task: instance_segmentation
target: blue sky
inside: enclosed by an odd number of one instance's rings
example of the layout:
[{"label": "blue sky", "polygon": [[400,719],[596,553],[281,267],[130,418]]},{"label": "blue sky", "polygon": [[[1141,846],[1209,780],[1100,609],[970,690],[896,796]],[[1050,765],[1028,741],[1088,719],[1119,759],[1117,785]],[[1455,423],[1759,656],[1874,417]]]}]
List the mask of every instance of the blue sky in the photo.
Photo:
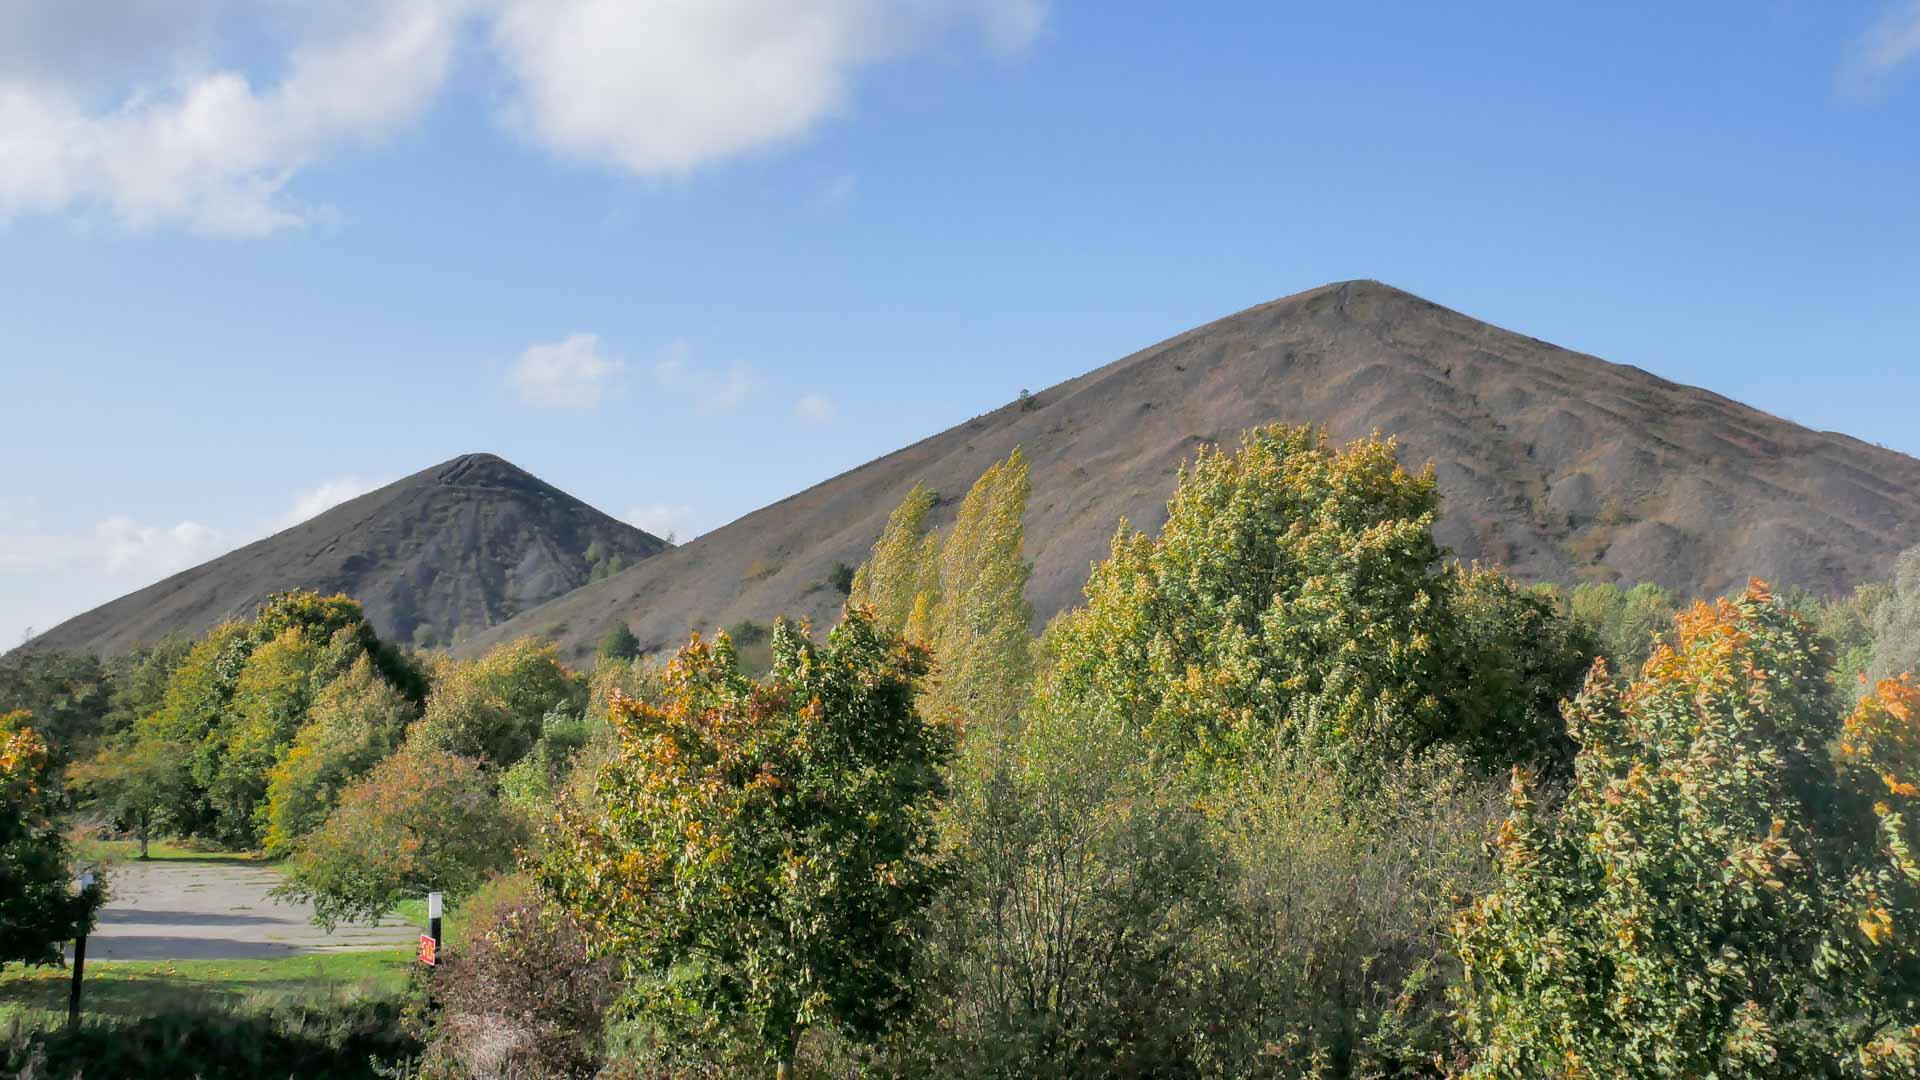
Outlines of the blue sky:
[{"label": "blue sky", "polygon": [[686,538],[899,446],[1212,318],[1331,280],[1374,276],[1492,322],[1729,395],[1798,421],[1920,454],[1920,0],[1601,5],[1221,2],[1203,5],[1013,0],[0,0],[0,454],[0,643],[248,541],[351,494],[466,451],[493,450],[613,514]]}]

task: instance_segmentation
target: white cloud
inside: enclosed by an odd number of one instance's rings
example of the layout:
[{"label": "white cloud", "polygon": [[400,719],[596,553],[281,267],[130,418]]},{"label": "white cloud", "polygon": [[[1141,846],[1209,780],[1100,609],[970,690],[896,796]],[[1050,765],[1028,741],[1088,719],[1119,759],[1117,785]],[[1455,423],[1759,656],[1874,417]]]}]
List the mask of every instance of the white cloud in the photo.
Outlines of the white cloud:
[{"label": "white cloud", "polygon": [[524,352],[510,374],[510,381],[522,401],[536,407],[581,410],[591,410],[599,404],[607,380],[623,369],[623,363],[603,356],[598,335],[576,332],[559,342],[532,346]]},{"label": "white cloud", "polygon": [[168,524],[143,523],[125,515],[113,515],[80,529],[47,528],[35,515],[36,505],[29,499],[0,504],[0,596],[0,652],[18,643],[29,628],[46,629],[71,616],[225,552],[233,546],[221,531],[191,520]]},{"label": "white cloud", "polygon": [[94,526],[95,553],[109,574],[156,579],[196,564],[224,550],[218,532],[204,525],[189,520],[170,526],[144,525],[124,516],[113,516]]},{"label": "white cloud", "polygon": [[758,372],[749,365],[736,361],[721,369],[703,367],[694,363],[692,346],[684,341],[675,341],[664,347],[653,367],[654,378],[661,387],[687,396],[699,412],[708,413],[730,410],[740,405],[760,388],[761,382]]},{"label": "white cloud", "polygon": [[[278,80],[259,86],[240,69],[205,67],[126,89],[103,108],[88,84],[48,71],[8,68],[0,76],[0,216],[101,206],[133,227],[178,223],[208,233],[258,235],[327,219],[329,209],[303,205],[283,190],[297,171],[349,144],[379,140],[420,115],[445,80],[465,0],[354,0],[333,7],[328,16],[300,19]],[[61,15],[83,25],[113,21],[93,0]],[[14,21],[10,10],[0,38]]]},{"label": "white cloud", "polygon": [[[133,228],[177,225],[214,234],[259,235],[331,220],[337,211],[304,203],[288,189],[301,171],[348,148],[386,139],[422,116],[446,82],[469,26],[491,45],[506,76],[504,121],[527,138],[564,156],[644,175],[667,175],[799,137],[845,107],[858,71],[971,32],[997,53],[1024,49],[1042,29],[1046,0],[451,0],[10,0],[0,0],[0,224],[19,214],[102,211]],[[237,46],[264,43],[270,51],[247,65],[231,62]]]},{"label": "white cloud", "polygon": [[814,423],[827,423],[834,417],[836,410],[834,403],[824,395],[812,393],[800,396],[796,403],[796,411],[801,418]]},{"label": "white cloud", "polygon": [[1046,0],[653,0],[505,0],[491,31],[495,48],[518,84],[506,111],[507,122],[540,144],[573,158],[613,165],[638,174],[671,174],[805,134],[825,118],[844,109],[855,72],[867,65],[906,54],[970,23],[997,52],[1015,51],[1033,41],[1045,18]]},{"label": "white cloud", "polygon": [[274,527],[278,531],[300,524],[336,506],[382,486],[384,481],[366,481],[357,476],[347,476],[325,482],[315,487],[296,492],[287,513],[280,518]]},{"label": "white cloud", "polygon": [[1842,72],[1842,85],[1848,92],[1857,96],[1873,96],[1895,71],[1920,55],[1920,0],[1898,0],[1860,41],[1856,52]]},{"label": "white cloud", "polygon": [[694,528],[696,515],[694,509],[689,505],[656,503],[631,507],[623,518],[630,524],[649,533],[677,543],[683,543],[697,535]]}]

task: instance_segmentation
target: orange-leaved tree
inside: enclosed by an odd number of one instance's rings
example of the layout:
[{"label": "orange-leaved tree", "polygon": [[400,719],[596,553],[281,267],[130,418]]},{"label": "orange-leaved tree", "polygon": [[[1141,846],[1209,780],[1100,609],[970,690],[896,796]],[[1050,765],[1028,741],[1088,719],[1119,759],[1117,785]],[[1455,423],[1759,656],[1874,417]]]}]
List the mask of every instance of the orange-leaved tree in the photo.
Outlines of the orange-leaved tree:
[{"label": "orange-leaved tree", "polygon": [[1843,721],[1825,643],[1757,581],[1739,598],[1696,606],[1676,617],[1673,639],[1656,647],[1638,679],[1622,690],[1600,663],[1566,717],[1576,743],[1575,780],[1557,816],[1542,810],[1527,778],[1516,774],[1509,817],[1495,839],[1498,883],[1459,918],[1456,937],[1465,972],[1456,992],[1477,1076],[1912,1076],[1920,1066],[1920,872],[1913,859],[1912,803],[1920,793],[1920,694],[1909,680],[1886,681]]},{"label": "orange-leaved tree", "polygon": [[71,890],[66,846],[52,819],[57,793],[51,786],[48,744],[31,725],[31,713],[16,711],[0,716],[0,963],[54,964],[60,961],[59,944],[86,930],[92,906],[91,899]]},{"label": "orange-leaved tree", "polygon": [[942,770],[953,750],[953,731],[918,714],[914,697],[929,664],[924,648],[878,626],[871,608],[853,605],[822,647],[784,621],[773,631],[773,669],[764,683],[740,675],[729,638],[695,639],[671,661],[660,706],[618,698],[611,709],[618,748],[600,772],[593,806],[563,810],[552,832],[539,880],[550,895],[589,926],[597,953],[621,958],[648,1010],[663,1019],[694,1014],[709,1028],[745,1023],[753,1029],[768,1060],[785,1073],[805,1028],[831,1027],[857,1040],[876,1037],[908,1012],[914,996],[909,974],[917,944],[911,929],[946,874],[936,856],[935,810],[944,793]]}]

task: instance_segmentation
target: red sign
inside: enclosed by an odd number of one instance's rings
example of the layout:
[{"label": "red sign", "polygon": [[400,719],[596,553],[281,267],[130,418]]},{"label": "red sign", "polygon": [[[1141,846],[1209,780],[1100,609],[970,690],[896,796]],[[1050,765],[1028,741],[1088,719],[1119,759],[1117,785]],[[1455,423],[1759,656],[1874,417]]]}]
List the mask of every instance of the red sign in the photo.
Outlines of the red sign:
[{"label": "red sign", "polygon": [[437,966],[437,940],[428,934],[421,934],[419,941],[419,961],[428,966]]}]

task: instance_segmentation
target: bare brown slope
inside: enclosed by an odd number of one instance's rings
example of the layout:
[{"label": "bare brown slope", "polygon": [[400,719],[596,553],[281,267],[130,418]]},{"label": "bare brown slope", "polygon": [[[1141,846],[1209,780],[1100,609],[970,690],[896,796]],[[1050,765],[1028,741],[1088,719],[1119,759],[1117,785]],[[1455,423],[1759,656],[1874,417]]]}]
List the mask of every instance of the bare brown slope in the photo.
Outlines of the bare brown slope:
[{"label": "bare brown slope", "polygon": [[35,638],[35,645],[112,654],[174,634],[199,635],[226,618],[249,613],[270,593],[296,588],[345,593],[360,601],[377,632],[387,639],[424,645],[451,644],[588,583],[592,570],[585,553],[597,543],[600,555],[632,565],[667,548],[666,542],[618,521],[491,454],[470,454],[448,461],[340,505],[302,523],[76,617]]},{"label": "bare brown slope", "polygon": [[1161,526],[1178,467],[1201,443],[1234,440],[1245,428],[1272,421],[1317,422],[1344,440],[1378,430],[1401,437],[1410,466],[1434,460],[1445,501],[1440,539],[1462,557],[1500,562],[1527,579],[1654,581],[1693,595],[1716,594],[1753,575],[1831,590],[1886,573],[1897,550],[1920,540],[1920,461],[1843,436],[1811,431],[1716,395],[1493,327],[1377,282],[1347,282],[1300,293],[1217,321],[944,432],[775,504],[611,579],[590,585],[503,624],[474,642],[473,648],[524,634],[552,637],[577,656],[616,620],[627,619],[647,647],[670,647],[687,632],[783,612],[826,621],[841,599],[824,585],[834,563],[863,559],[889,511],[918,479],[940,491],[944,514],[988,464],[1022,445],[1033,466],[1033,495],[1026,526],[1034,569],[1030,595],[1040,620],[1077,601],[1091,561],[1101,557],[1121,515],[1147,530]]}]

